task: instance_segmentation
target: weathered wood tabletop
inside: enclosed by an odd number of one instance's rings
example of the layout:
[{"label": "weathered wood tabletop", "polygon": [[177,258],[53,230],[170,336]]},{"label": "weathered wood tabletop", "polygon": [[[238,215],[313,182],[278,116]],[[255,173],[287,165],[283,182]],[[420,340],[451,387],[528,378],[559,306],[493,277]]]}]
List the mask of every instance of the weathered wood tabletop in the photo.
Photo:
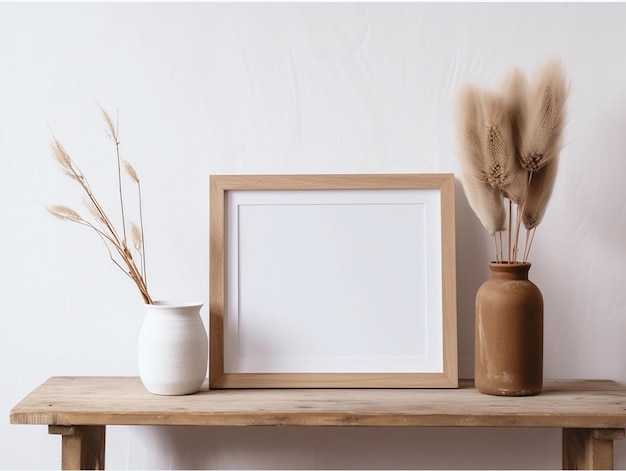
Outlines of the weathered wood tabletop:
[{"label": "weathered wood tabletop", "polygon": [[[104,430],[106,425],[172,425],[227,426],[279,425],[286,426],[376,426],[537,427],[563,428],[564,432],[564,468],[612,468],[613,439],[623,438],[626,424],[626,388],[616,382],[599,380],[545,380],[544,390],[540,395],[527,397],[495,397],[478,393],[471,381],[461,380],[459,389],[261,389],[203,390],[190,396],[156,396],[147,392],[137,377],[53,377],[37,388],[11,410],[10,419],[12,424],[38,424],[50,426],[50,432],[63,435],[63,467],[82,466],[100,467],[104,461]],[[94,464],[83,461],[94,458]]]}]

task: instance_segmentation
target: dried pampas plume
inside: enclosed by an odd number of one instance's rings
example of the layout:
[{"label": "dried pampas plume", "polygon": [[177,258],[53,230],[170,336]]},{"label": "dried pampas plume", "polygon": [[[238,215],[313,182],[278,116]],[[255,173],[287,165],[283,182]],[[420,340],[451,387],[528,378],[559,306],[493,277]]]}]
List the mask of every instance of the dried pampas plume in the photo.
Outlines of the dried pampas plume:
[{"label": "dried pampas plume", "polygon": [[566,105],[568,93],[568,88],[563,67],[560,62],[554,61],[546,64],[541,70],[536,84],[531,93],[530,100],[530,112],[527,130],[523,138],[521,160],[522,165],[530,174],[530,187],[532,191],[524,207],[523,218],[525,226],[528,230],[536,228],[542,220],[555,183],[563,130],[565,123]]},{"label": "dried pampas plume", "polygon": [[486,146],[484,136],[485,123],[480,91],[474,87],[469,85],[460,90],[459,94],[457,115],[461,146],[461,165],[463,169],[462,182],[470,205],[489,234],[493,235],[505,228],[506,215],[502,196],[487,183],[484,169],[488,166],[483,152]]},{"label": "dried pampas plume", "polygon": [[522,134],[526,124],[527,116],[528,84],[527,80],[523,73],[519,69],[515,69],[504,78],[502,85],[502,99],[504,100],[506,108],[506,119],[510,128],[513,144],[513,151],[514,157],[511,157],[509,172],[510,176],[507,186],[504,190],[506,196],[514,203],[520,205],[525,201],[528,189],[527,182],[528,178],[527,174],[519,164],[519,151],[522,138]]},{"label": "dried pampas plume", "polygon": [[123,161],[124,168],[126,172],[131,179],[132,180],[137,183],[139,183],[139,178],[135,170],[131,164],[127,161]]},{"label": "dried pampas plume", "polygon": [[527,260],[535,233],[537,227],[543,219],[547,206],[552,194],[558,168],[559,157],[557,156],[552,159],[537,172],[532,173],[532,177],[529,184],[529,194],[522,211],[522,220],[526,229],[526,242],[523,259],[525,261]]},{"label": "dried pampas plume", "polygon": [[522,139],[522,134],[526,125],[528,110],[528,104],[529,84],[524,74],[521,70],[516,68],[507,74],[502,83],[501,88],[503,97],[506,101],[508,116],[517,153],[519,151]]},{"label": "dried pampas plume", "polygon": [[[509,238],[508,263],[517,263],[520,227],[523,222],[527,230],[526,245],[522,260],[526,262],[535,228],[542,220],[555,182],[564,123],[568,88],[563,67],[557,60],[547,63],[541,70],[534,84],[530,86],[522,72],[518,68],[508,74],[502,84],[500,93],[483,92],[473,85],[466,85],[458,92],[457,123],[459,134],[462,181],[469,203],[481,222],[496,241],[496,232],[502,234],[506,227],[507,216],[503,199],[509,200],[508,222]],[[502,243],[496,245],[496,261],[502,261]],[[517,219],[513,225],[514,214]]]},{"label": "dried pampas plume", "polygon": [[561,137],[565,122],[565,110],[568,93],[568,87],[563,66],[559,61],[552,61],[545,64],[540,71],[536,82],[529,95],[528,120],[522,140],[520,158],[522,167],[529,172],[537,172],[550,161],[559,155],[561,148]]},{"label": "dried pampas plume", "polygon": [[526,229],[531,230],[536,228],[542,220],[547,208],[547,204],[552,194],[558,168],[558,157],[555,157],[546,164],[542,169],[537,172],[533,173],[529,186],[529,195],[526,201],[522,217]]},{"label": "dried pampas plume", "polygon": [[526,176],[517,161],[515,142],[515,136],[511,125],[509,104],[503,96],[485,92],[483,96],[483,107],[485,118],[485,147],[486,165],[484,169],[487,181],[490,185],[499,190],[509,199],[518,204],[522,202],[525,197],[526,187]]}]

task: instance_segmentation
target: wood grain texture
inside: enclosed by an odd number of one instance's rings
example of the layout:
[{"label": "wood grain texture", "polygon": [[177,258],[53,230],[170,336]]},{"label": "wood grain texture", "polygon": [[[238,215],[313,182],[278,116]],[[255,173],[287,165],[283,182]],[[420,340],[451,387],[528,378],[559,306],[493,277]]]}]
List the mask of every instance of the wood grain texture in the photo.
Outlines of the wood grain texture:
[{"label": "wood grain texture", "polygon": [[440,185],[441,197],[442,245],[442,293],[444,345],[444,371],[449,379],[454,380],[454,387],[458,387],[457,324],[456,273],[455,213],[454,192],[454,178],[448,178]]},{"label": "wood grain texture", "polygon": [[461,381],[458,389],[257,389],[209,390],[205,388],[198,393],[188,396],[159,396],[148,393],[137,377],[53,377],[36,389],[11,410],[10,419],[13,424],[82,425],[183,425],[216,426],[279,425],[288,426],[400,426],[531,427],[620,429],[626,427],[626,387],[612,381],[586,380],[545,380],[544,392],[537,396],[521,397],[500,397],[484,395],[475,390],[471,381]]},{"label": "wood grain texture", "polygon": [[[344,387],[379,388],[399,387],[410,388],[420,387],[456,388],[458,384],[455,239],[454,194],[454,174],[335,174],[331,175],[214,175],[210,177],[210,287],[209,320],[210,332],[209,355],[209,383],[212,388],[340,388]],[[384,190],[389,189],[439,189],[441,197],[442,275],[443,371],[439,373],[425,373],[417,372],[406,374],[380,373],[230,373],[224,371],[224,319],[226,282],[225,237],[226,210],[225,205],[229,191],[255,190],[354,190],[358,189]]]},{"label": "wood grain texture", "polygon": [[101,470],[105,469],[105,426],[69,426],[49,425],[49,434],[56,434],[62,436],[62,451],[61,468],[64,470],[71,470],[88,469]]},{"label": "wood grain texture", "polygon": [[422,388],[456,388],[458,384],[458,378],[446,369],[446,373],[309,373],[245,373],[231,374],[225,373],[215,378],[211,385],[212,389],[226,389],[241,388],[245,389],[264,388],[274,388],[279,387],[296,389],[301,388],[393,388],[402,387],[407,388],[411,385]]},{"label": "wood grain texture", "polygon": [[452,174],[332,174],[302,175],[212,175],[209,183],[219,191],[240,190],[314,190],[325,189],[329,190],[344,189],[383,189],[440,188],[448,182]]},{"label": "wood grain texture", "polygon": [[624,429],[602,429],[572,428],[563,430],[563,469],[613,469],[613,439],[624,439]]},{"label": "wood grain texture", "polygon": [[224,345],[223,341],[225,294],[225,270],[224,265],[225,225],[224,216],[225,210],[224,206],[225,190],[219,178],[210,177],[210,212],[209,216],[210,224],[209,269],[210,279],[209,290],[209,382],[213,384],[219,381],[223,374],[224,357],[223,359]]}]

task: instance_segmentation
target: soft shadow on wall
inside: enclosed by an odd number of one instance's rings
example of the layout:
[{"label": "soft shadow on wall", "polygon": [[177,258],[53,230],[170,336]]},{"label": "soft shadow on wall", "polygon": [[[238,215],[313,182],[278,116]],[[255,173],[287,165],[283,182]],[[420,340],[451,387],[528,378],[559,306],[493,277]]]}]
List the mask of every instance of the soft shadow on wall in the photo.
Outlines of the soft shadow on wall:
[{"label": "soft shadow on wall", "polygon": [[479,288],[489,277],[488,263],[494,258],[489,250],[489,235],[469,205],[459,178],[455,180],[456,265],[457,271],[457,320],[459,363],[459,378],[474,378],[474,309],[476,293]]},{"label": "soft shadow on wall", "polygon": [[[364,427],[185,427],[154,427],[150,432],[150,441],[158,444],[159,453],[168,459],[170,469],[380,469],[559,469],[561,465],[560,429],[534,429],[530,430],[486,428],[425,428],[403,427],[394,428]],[[546,442],[553,445],[546,448]]]}]

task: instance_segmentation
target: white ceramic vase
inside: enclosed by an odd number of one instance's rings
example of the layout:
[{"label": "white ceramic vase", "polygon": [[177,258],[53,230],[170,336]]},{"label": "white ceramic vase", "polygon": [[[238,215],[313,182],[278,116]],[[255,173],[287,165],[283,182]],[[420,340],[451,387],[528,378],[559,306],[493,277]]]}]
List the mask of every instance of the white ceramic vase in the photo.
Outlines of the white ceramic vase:
[{"label": "white ceramic vase", "polygon": [[138,337],[138,357],[139,375],[144,385],[149,392],[160,395],[178,395],[193,394],[199,390],[206,377],[208,356],[208,340],[206,331],[200,315],[201,304],[158,301],[151,305],[146,304],[146,315]]}]

